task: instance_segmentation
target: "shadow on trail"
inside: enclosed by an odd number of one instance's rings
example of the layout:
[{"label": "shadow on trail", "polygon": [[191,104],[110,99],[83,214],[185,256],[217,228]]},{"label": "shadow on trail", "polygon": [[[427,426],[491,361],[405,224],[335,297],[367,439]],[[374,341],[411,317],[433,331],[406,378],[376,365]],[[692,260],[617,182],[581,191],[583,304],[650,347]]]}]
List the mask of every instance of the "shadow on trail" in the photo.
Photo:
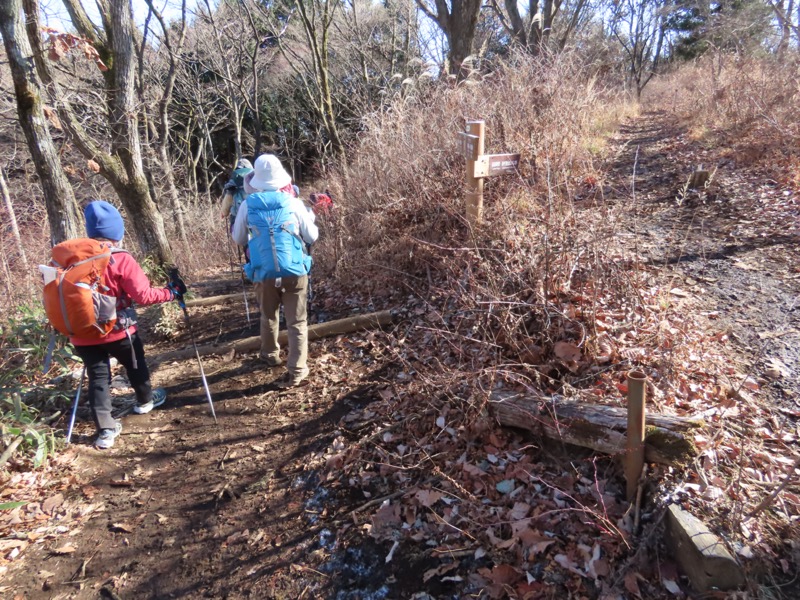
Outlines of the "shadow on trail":
[{"label": "shadow on trail", "polygon": [[710,251],[699,253],[676,253],[665,258],[651,259],[645,262],[645,264],[654,265],[674,265],[680,263],[717,260],[725,260],[737,254],[749,252],[758,249],[762,249],[780,245],[800,245],[800,238],[797,236],[776,236],[769,238],[760,238],[747,243],[725,245],[720,249],[716,251]]},{"label": "shadow on trail", "polygon": [[[336,434],[335,425],[353,408],[361,408],[378,398],[377,392],[387,372],[387,367],[374,369],[312,414],[297,411],[320,393],[316,384],[277,393],[271,381],[252,384],[252,378],[259,373],[245,364],[214,374],[209,385],[232,380],[232,374],[249,379],[251,384],[213,394],[220,403],[218,429],[208,415],[194,411],[188,414],[174,409],[206,402],[204,393],[187,394],[198,389],[199,379],[171,387],[171,404],[161,410],[161,419],[169,423],[165,448],[141,455],[136,448],[116,456],[116,462],[134,462],[142,472],[151,474],[140,485],[158,506],[145,502],[140,516],[147,522],[157,513],[165,524],[146,534],[126,536],[130,545],[116,544],[102,567],[114,573],[129,573],[137,585],[120,589],[123,597],[149,598],[242,597],[299,597],[306,588],[317,597],[387,598],[380,590],[386,576],[382,563],[389,547],[349,550],[336,548],[330,522],[347,514],[353,499],[340,490],[326,488],[316,469],[305,470],[311,456],[318,456],[329,447]],[[312,554],[341,557],[350,557],[325,573],[306,566]],[[144,553],[157,553],[160,561],[151,574],[141,573],[137,557]],[[315,589],[353,590],[319,596]],[[130,467],[117,468],[110,476],[119,478]],[[134,516],[120,516],[121,520],[134,521]],[[147,428],[135,435],[148,436]]]}]

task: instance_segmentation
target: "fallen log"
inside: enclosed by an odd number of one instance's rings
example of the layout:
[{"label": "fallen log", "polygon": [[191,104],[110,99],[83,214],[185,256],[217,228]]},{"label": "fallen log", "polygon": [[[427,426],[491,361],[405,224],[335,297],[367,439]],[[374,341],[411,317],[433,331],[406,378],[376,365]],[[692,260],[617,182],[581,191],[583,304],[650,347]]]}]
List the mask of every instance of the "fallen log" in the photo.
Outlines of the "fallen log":
[{"label": "fallen log", "polygon": [[[208,297],[191,299],[186,301],[186,306],[189,308],[194,307],[215,305],[237,300],[242,300],[243,296],[241,292],[235,294],[212,296]],[[254,298],[255,296],[252,290],[248,290],[248,298]]]},{"label": "fallen log", "polygon": [[[361,315],[355,315],[342,319],[312,325],[308,327],[308,340],[314,340],[329,336],[346,334],[361,330],[385,326],[392,323],[394,316],[394,311],[387,310]],[[260,336],[254,336],[230,342],[218,344],[207,344],[196,347],[200,355],[240,353],[255,351],[260,349],[261,345]],[[167,352],[154,357],[148,361],[154,364],[169,361],[183,360],[194,357],[194,346],[183,349]],[[279,345],[287,345],[287,332],[283,329],[279,334]]]},{"label": "fallen log", "polygon": [[[490,395],[490,406],[495,417],[501,425],[522,428],[548,438],[614,455],[622,454],[625,450],[627,411],[623,408],[544,398],[529,394],[498,391]],[[704,427],[702,419],[653,414],[647,414],[645,430],[645,457],[647,461],[670,465],[685,463],[698,454],[691,436],[692,431]]]}]

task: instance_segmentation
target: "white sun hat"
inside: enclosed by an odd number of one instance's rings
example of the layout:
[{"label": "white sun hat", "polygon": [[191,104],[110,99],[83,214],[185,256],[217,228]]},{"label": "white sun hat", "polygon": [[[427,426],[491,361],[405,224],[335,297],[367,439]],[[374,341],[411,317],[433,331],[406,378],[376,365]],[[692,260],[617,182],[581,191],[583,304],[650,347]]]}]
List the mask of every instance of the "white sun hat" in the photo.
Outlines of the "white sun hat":
[{"label": "white sun hat", "polygon": [[252,176],[247,178],[247,184],[254,189],[258,191],[277,191],[291,183],[291,178],[281,164],[279,159],[274,154],[265,154],[260,156],[256,159]]}]

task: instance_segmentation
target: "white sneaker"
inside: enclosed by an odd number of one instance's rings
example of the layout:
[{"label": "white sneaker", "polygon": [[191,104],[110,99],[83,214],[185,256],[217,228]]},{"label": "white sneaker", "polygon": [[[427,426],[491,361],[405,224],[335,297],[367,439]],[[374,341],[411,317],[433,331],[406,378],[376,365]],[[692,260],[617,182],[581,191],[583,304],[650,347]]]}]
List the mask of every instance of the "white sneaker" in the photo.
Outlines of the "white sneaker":
[{"label": "white sneaker", "polygon": [[101,429],[95,441],[95,446],[99,449],[109,449],[113,447],[116,439],[120,434],[122,430],[122,425],[120,421],[115,421],[115,429]]},{"label": "white sneaker", "polygon": [[151,400],[145,404],[137,405],[133,408],[133,412],[137,414],[147,414],[155,408],[164,404],[167,395],[165,390],[162,388],[157,388],[152,391]]}]

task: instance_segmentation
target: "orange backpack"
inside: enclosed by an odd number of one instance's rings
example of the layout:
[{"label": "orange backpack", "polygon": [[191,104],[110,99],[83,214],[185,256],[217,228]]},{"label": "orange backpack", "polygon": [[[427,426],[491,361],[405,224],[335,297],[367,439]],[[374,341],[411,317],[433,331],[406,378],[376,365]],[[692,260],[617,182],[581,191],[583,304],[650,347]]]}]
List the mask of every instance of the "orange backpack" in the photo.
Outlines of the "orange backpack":
[{"label": "orange backpack", "polygon": [[90,238],[81,238],[60,243],[52,248],[52,266],[57,269],[55,279],[44,286],[43,301],[46,314],[54,328],[65,335],[91,339],[101,339],[110,333],[117,323],[116,305],[117,298],[107,294],[109,288],[105,285],[104,274],[113,253],[119,251],[106,244]]}]

